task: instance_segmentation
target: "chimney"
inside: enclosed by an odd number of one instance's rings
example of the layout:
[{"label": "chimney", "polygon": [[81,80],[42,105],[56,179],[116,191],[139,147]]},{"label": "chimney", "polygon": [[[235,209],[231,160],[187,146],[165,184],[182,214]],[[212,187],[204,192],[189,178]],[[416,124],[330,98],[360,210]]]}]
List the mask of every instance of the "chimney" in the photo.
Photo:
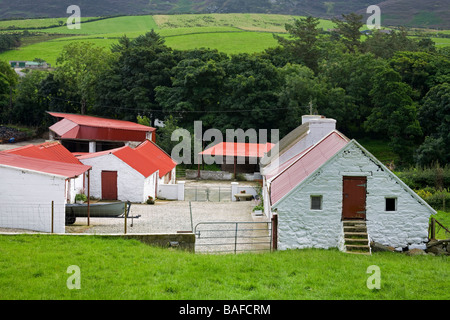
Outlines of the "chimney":
[{"label": "chimney", "polygon": [[332,131],[336,129],[336,120],[319,115],[303,115],[302,118],[302,124],[306,123],[310,124],[309,125],[308,135],[306,139],[308,140],[307,145],[311,146],[315,144]]}]

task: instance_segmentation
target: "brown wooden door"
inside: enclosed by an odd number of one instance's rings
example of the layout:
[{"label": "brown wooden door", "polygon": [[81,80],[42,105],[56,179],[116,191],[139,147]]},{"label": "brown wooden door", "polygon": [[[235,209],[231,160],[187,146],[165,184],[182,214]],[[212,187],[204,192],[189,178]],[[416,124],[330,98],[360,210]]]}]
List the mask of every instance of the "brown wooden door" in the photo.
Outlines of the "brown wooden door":
[{"label": "brown wooden door", "polygon": [[117,200],[117,171],[102,171],[101,174],[102,195],[102,199],[109,200]]},{"label": "brown wooden door", "polygon": [[343,176],[343,202],[342,219],[365,219],[366,215],[366,197],[367,177],[353,177]]}]

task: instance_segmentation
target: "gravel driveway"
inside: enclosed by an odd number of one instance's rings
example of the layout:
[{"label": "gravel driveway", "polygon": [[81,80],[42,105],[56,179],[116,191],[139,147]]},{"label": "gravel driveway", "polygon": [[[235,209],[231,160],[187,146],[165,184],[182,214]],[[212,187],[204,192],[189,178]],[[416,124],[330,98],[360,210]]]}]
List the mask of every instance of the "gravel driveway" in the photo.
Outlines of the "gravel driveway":
[{"label": "gravel driveway", "polygon": [[[265,216],[256,216],[251,212],[256,204],[255,200],[249,201],[225,202],[191,202],[192,216],[192,223],[191,225],[190,203],[186,201],[164,201],[158,200],[154,205],[140,204],[132,204],[130,212],[130,217],[127,218],[127,233],[175,233],[179,231],[191,231],[199,222],[236,221],[246,221],[250,222],[263,221],[269,221]],[[125,218],[90,218],[90,227],[87,226],[87,218],[78,218],[73,226],[66,226],[66,233],[92,233],[96,234],[117,233],[124,233],[125,229]]]}]

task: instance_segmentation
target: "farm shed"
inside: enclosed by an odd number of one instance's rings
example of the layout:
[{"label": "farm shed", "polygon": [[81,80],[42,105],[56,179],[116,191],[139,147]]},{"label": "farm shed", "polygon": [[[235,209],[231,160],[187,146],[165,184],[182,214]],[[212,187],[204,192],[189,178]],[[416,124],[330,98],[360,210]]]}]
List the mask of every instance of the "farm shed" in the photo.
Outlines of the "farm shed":
[{"label": "farm shed", "polygon": [[67,201],[67,183],[86,173],[91,167],[86,165],[29,157],[7,152],[0,152],[0,201],[3,205],[0,209],[0,227],[24,229],[47,232],[65,233],[65,205]]},{"label": "farm shed", "polygon": [[82,155],[77,158],[85,165],[92,166],[90,182],[90,193],[92,196],[106,200],[116,200],[136,202],[141,203],[146,201],[149,196],[156,198],[156,187],[159,173],[158,168],[149,164],[148,158],[128,146],[115,149]]},{"label": "farm shed", "polygon": [[[57,141],[50,141],[37,145],[31,144],[24,146],[4,151],[5,152],[22,156],[65,163],[82,165],[82,163],[71,153]],[[86,173],[75,178],[66,180],[66,184],[65,188],[66,192],[66,203],[72,203],[75,201],[75,197],[77,193],[83,193],[86,179]]]},{"label": "farm shed", "polygon": [[[428,236],[428,223],[430,215],[436,212],[412,190],[355,140],[350,140],[335,129],[312,146],[304,150],[283,164],[274,172],[265,174],[267,192],[269,199],[271,212],[278,212],[278,249],[315,247],[322,248],[338,247],[342,251],[370,251],[369,242],[375,242],[394,247],[399,250],[408,247],[424,247]],[[362,235],[356,238],[352,235]]]},{"label": "farm shed", "polygon": [[59,121],[49,127],[49,132],[50,140],[61,140],[62,144],[71,152],[87,153],[91,153],[113,149],[124,146],[134,146],[148,139],[155,142],[155,128],[127,121],[95,117],[86,115],[72,114],[53,112],[47,112],[51,115],[59,120]]},{"label": "farm shed", "polygon": [[200,157],[209,156],[215,157],[216,163],[221,165],[221,170],[233,173],[235,177],[237,173],[250,173],[252,174],[259,173],[259,165],[260,159],[275,145],[271,143],[247,143],[225,142],[221,142],[199,153]]}]

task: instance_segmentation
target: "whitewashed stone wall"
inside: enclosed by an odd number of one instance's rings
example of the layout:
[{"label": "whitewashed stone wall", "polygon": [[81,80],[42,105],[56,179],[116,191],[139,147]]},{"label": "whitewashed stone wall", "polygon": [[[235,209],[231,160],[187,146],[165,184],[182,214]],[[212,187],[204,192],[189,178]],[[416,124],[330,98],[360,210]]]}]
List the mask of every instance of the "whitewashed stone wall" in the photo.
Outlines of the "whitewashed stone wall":
[{"label": "whitewashed stone wall", "polygon": [[[371,240],[398,248],[405,247],[409,245],[419,245],[427,241],[428,219],[433,210],[410,193],[408,188],[364,153],[357,143],[352,141],[334,157],[306,180],[273,206],[278,211],[279,225],[279,249],[315,247],[322,248],[339,247],[339,242],[342,237],[342,208],[343,176],[367,176],[366,218],[369,236]],[[322,210],[310,210],[310,195],[322,195]],[[397,197],[397,211],[385,211],[385,197]]]},{"label": "whitewashed stone wall", "polygon": [[7,228],[15,228],[31,230],[43,232],[51,232],[52,218],[51,204],[54,200],[53,232],[58,233],[65,233],[65,178],[17,168],[0,167],[0,203],[2,204],[0,210],[0,227]]},{"label": "whitewashed stone wall", "polygon": [[158,171],[146,178],[123,161],[112,154],[109,154],[92,158],[80,159],[81,162],[92,167],[90,175],[90,195],[100,199],[102,194],[101,183],[101,171],[117,171],[117,186],[118,200],[136,202],[141,203],[146,201],[149,196],[156,197],[156,175]]}]

